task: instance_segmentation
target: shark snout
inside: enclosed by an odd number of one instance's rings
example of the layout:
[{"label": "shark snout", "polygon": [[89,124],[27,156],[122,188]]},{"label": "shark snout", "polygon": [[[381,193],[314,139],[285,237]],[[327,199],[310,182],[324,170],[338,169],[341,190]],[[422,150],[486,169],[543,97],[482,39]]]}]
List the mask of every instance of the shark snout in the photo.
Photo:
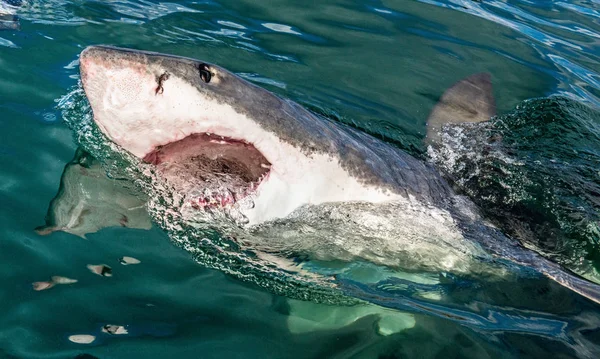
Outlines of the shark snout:
[{"label": "shark snout", "polygon": [[107,67],[108,63],[111,62],[116,63],[115,59],[116,51],[112,50],[109,48],[101,46],[89,46],[81,52],[79,60],[80,64],[80,72],[82,76],[82,80],[87,77],[90,73],[92,71],[100,65],[106,65],[103,67]]},{"label": "shark snout", "polygon": [[135,53],[104,46],[92,46],[85,49],[80,56],[80,74],[83,87],[93,109],[99,111],[117,109],[121,110],[134,105],[140,105],[155,100],[154,96],[158,93],[157,88],[161,87],[161,70],[155,65],[149,64],[144,54]]},{"label": "shark snout", "polygon": [[141,52],[134,52],[107,46],[89,46],[81,53],[79,61],[80,63],[80,72],[84,88],[88,82],[97,81],[99,76],[110,77],[122,75],[121,72],[126,71],[130,71],[130,82],[142,80],[141,76],[149,74],[152,67],[149,63],[147,56]]},{"label": "shark snout", "polygon": [[109,70],[114,70],[121,67],[113,61],[107,61],[110,57],[110,52],[98,46],[89,46],[80,55],[79,61],[80,65],[80,74],[82,83],[88,97],[92,101],[99,95],[97,91],[102,89],[106,83],[103,78],[105,78]]},{"label": "shark snout", "polygon": [[94,62],[93,47],[87,47],[80,55],[79,61],[80,69],[80,74],[82,82],[85,83],[87,82],[90,69],[93,65]]}]

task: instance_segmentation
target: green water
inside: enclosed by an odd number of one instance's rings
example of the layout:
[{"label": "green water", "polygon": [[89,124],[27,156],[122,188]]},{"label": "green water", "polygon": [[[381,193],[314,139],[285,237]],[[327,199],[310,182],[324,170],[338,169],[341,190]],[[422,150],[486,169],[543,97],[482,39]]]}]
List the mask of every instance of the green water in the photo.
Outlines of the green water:
[{"label": "green water", "polygon": [[[446,88],[472,72],[491,72],[500,120],[491,131],[503,138],[503,150],[522,162],[521,170],[494,161],[486,170],[508,172],[508,190],[493,176],[475,178],[462,188],[475,196],[497,224],[513,232],[523,223],[532,223],[530,244],[573,269],[590,274],[598,264],[598,231],[588,230],[598,223],[598,187],[600,76],[600,4],[596,1],[333,1],[310,3],[288,0],[259,3],[250,1],[29,1],[19,11],[21,31],[0,31],[0,277],[3,284],[0,291],[0,358],[72,358],[83,352],[101,358],[435,358],[597,357],[600,352],[600,307],[540,277],[514,275],[501,281],[450,279],[431,289],[445,294],[442,301],[415,298],[406,290],[375,292],[372,300],[414,315],[415,327],[385,337],[378,332],[375,316],[366,316],[345,327],[299,332],[289,329],[290,302],[255,284],[198,265],[187,252],[173,244],[162,230],[105,229],[84,239],[62,232],[40,237],[33,229],[43,224],[49,202],[56,195],[64,166],[71,160],[77,147],[73,133],[64,123],[56,104],[78,81],[77,55],[86,45],[102,43],[182,55],[216,63],[268,89],[336,119],[351,124],[421,156],[427,114]],[[31,283],[56,275],[78,279],[77,283],[33,292]],[[111,278],[93,275],[85,265],[104,263],[114,268]],[[129,335],[117,336],[100,332],[105,324],[127,325]],[[90,334],[97,338],[91,345],[71,343],[69,335]],[[522,104],[523,99],[560,95],[571,100],[541,100]],[[118,261],[123,255],[140,259],[140,265],[122,266]],[[506,195],[525,194],[514,202],[500,201]],[[548,126],[558,119],[547,132],[536,133],[535,128]]]}]

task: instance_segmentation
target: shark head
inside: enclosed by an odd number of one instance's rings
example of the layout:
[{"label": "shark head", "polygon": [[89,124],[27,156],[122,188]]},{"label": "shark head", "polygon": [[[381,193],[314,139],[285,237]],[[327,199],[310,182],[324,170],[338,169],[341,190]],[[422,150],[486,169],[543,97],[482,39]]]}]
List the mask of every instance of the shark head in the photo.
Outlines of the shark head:
[{"label": "shark head", "polygon": [[177,191],[199,194],[190,199],[190,205],[199,210],[213,210],[234,206],[247,197],[252,197],[252,205],[243,208],[243,214],[251,224],[285,216],[302,205],[354,199],[378,202],[388,198],[389,194],[350,175],[349,170],[341,165],[338,145],[339,130],[291,101],[284,100],[218,66],[192,59],[140,51],[103,46],[93,46],[84,50],[80,57],[81,80],[92,109],[95,123],[109,139],[144,162],[155,166]]}]

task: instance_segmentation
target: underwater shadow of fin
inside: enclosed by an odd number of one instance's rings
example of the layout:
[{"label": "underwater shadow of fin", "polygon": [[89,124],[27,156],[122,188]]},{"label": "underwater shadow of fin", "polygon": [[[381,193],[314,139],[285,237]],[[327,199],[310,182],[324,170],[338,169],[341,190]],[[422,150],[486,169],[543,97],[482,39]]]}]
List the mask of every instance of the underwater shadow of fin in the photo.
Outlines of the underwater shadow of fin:
[{"label": "underwater shadow of fin", "polygon": [[427,133],[425,141],[426,145],[433,145],[439,142],[440,137],[439,134],[443,126],[450,123],[481,122],[487,121],[496,114],[496,107],[491,80],[491,75],[488,73],[476,73],[465,78],[447,89],[442,96],[429,115],[427,122]]},{"label": "underwater shadow of fin", "polygon": [[38,234],[47,235],[56,231],[62,231],[76,235],[83,238],[88,234],[96,232],[107,227],[124,227],[140,229],[150,229],[152,225],[150,217],[145,208],[145,200],[131,189],[126,187],[133,187],[132,183],[127,183],[108,178],[100,163],[82,149],[78,149],[73,160],[65,166],[61,179],[59,191],[50,204],[46,217],[46,224],[35,229]]}]

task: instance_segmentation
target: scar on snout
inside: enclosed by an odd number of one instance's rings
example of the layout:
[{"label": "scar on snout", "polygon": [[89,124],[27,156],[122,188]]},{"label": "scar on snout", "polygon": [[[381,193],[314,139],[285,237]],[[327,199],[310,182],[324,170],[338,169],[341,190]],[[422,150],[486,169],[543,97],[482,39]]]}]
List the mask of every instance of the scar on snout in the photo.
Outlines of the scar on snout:
[{"label": "scar on snout", "polygon": [[156,95],[161,94],[164,92],[163,84],[169,77],[170,76],[168,72],[165,72],[157,78],[157,81],[158,85],[155,91],[155,93]]}]

